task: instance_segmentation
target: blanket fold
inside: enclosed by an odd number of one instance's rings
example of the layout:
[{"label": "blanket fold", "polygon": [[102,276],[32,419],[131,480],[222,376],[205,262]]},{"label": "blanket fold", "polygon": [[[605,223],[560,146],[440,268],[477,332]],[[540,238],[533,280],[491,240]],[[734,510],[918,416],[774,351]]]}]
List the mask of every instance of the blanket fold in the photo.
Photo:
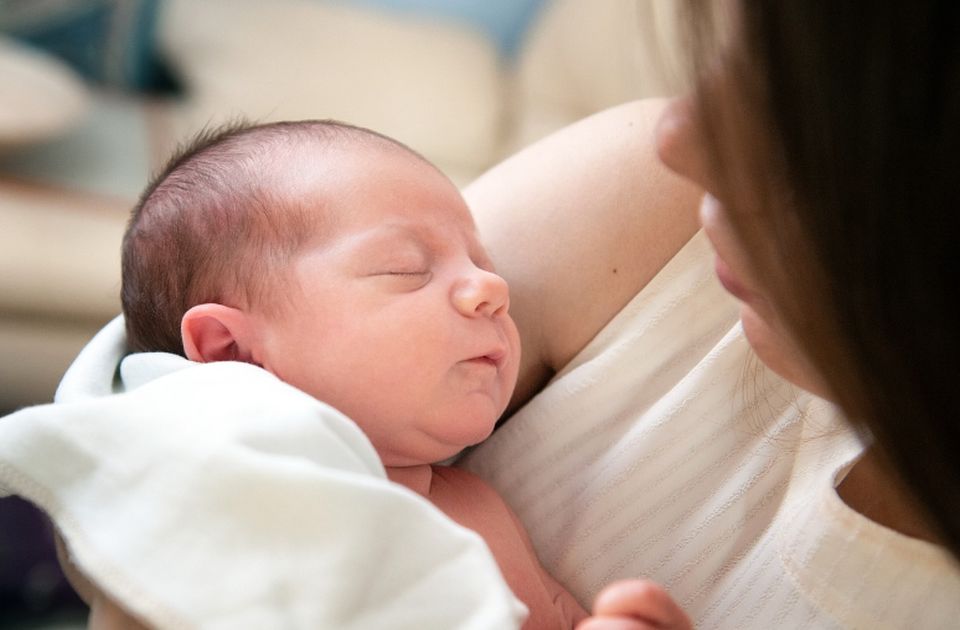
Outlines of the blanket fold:
[{"label": "blanket fold", "polygon": [[124,356],[123,321],[118,317],[87,346],[63,379],[54,404],[27,408],[0,420],[0,490],[24,496],[44,510],[62,533],[73,561],[102,589],[150,625],[161,628],[518,628],[526,610],[510,593],[481,537],[454,524],[424,499],[386,480],[384,470],[370,443],[354,423],[340,413],[256,367],[240,363],[197,364],[161,352]]}]

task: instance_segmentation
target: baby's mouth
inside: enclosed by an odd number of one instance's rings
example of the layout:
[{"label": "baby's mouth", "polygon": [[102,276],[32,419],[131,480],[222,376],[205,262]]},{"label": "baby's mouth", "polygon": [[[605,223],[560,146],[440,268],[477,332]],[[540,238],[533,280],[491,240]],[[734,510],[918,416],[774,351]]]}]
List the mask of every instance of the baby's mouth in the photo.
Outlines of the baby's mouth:
[{"label": "baby's mouth", "polygon": [[507,355],[506,350],[498,348],[485,354],[470,358],[464,362],[477,365],[489,365],[499,370]]}]

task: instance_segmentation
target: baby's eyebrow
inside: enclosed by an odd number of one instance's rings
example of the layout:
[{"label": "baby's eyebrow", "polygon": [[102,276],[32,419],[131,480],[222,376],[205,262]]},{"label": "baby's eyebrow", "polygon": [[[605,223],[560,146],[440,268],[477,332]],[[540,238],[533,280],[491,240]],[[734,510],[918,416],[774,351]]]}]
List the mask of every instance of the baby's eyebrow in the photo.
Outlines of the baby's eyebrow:
[{"label": "baby's eyebrow", "polygon": [[426,252],[430,250],[430,244],[417,231],[401,224],[388,224],[375,227],[360,234],[355,237],[350,249],[361,254],[376,249],[409,244],[420,250]]},{"label": "baby's eyebrow", "polygon": [[412,246],[424,255],[432,257],[439,255],[447,249],[465,248],[473,258],[489,261],[489,257],[485,250],[473,234],[448,234],[423,223],[398,221],[389,221],[375,226],[356,236],[357,242],[351,249],[367,252],[374,248]]},{"label": "baby's eyebrow", "polygon": [[370,240],[391,242],[396,241],[406,241],[418,243],[422,243],[423,239],[417,230],[405,225],[392,223],[384,225],[374,229]]}]

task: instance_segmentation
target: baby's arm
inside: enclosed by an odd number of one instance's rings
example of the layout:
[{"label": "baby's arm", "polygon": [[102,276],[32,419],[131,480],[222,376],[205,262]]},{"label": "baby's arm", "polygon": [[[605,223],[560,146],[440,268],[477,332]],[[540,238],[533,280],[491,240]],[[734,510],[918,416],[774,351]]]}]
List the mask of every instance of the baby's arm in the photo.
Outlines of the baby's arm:
[{"label": "baby's arm", "polygon": [[516,596],[527,605],[530,615],[523,627],[524,630],[571,628],[587,616],[587,612],[541,565],[524,526],[496,490],[474,474],[457,468],[433,466],[434,476],[428,498],[450,518],[482,536],[496,559],[502,573]]},{"label": "baby's arm", "polygon": [[580,622],[588,617],[588,613],[570,593],[567,589],[554,579],[552,575],[543,568],[537,557],[526,529],[509,507],[504,502],[504,506],[510,515],[521,539],[529,554],[535,561],[540,573],[540,579],[563,620],[562,627],[574,628]]},{"label": "baby's arm", "polygon": [[637,579],[617,581],[607,586],[595,600],[593,615],[577,626],[576,630],[692,630],[692,624],[684,612],[660,586],[650,581]]}]

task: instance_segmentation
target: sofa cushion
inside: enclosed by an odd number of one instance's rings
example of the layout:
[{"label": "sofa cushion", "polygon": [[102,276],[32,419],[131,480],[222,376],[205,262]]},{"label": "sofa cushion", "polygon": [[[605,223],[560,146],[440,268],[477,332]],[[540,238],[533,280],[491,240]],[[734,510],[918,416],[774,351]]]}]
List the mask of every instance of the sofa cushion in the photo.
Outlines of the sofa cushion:
[{"label": "sofa cushion", "polygon": [[64,318],[100,322],[119,311],[120,244],[127,217],[127,201],[42,187],[0,178],[0,215],[4,226],[0,236],[0,313],[31,318]]},{"label": "sofa cushion", "polygon": [[523,147],[552,131],[603,109],[639,98],[671,95],[682,89],[684,73],[679,53],[674,0],[592,0],[555,0],[547,8],[531,31],[519,55],[513,91],[515,124],[510,141],[511,150]]},{"label": "sofa cushion", "polygon": [[43,140],[60,133],[78,121],[88,109],[88,94],[81,80],[64,64],[44,53],[0,35],[0,85],[4,86],[0,99],[0,149]]},{"label": "sofa cushion", "polygon": [[0,411],[51,400],[59,378],[82,347],[102,324],[119,312],[119,247],[126,220],[128,203],[122,200],[30,184],[0,177],[0,263],[0,356]]},{"label": "sofa cushion", "polygon": [[550,0],[348,0],[354,4],[378,7],[387,11],[410,13],[455,20],[472,26],[487,34],[496,44],[502,56],[510,58],[519,47],[531,23],[536,19],[539,12]]},{"label": "sofa cushion", "polygon": [[469,178],[495,160],[500,136],[502,83],[498,52],[492,41],[469,27],[412,16],[389,14],[369,8],[305,0],[280,0],[268,3],[251,0],[171,0],[161,17],[159,40],[175,71],[179,72],[187,95],[180,111],[180,140],[206,125],[241,116],[259,121],[314,118],[334,118],[376,129],[408,144],[457,178]]}]

